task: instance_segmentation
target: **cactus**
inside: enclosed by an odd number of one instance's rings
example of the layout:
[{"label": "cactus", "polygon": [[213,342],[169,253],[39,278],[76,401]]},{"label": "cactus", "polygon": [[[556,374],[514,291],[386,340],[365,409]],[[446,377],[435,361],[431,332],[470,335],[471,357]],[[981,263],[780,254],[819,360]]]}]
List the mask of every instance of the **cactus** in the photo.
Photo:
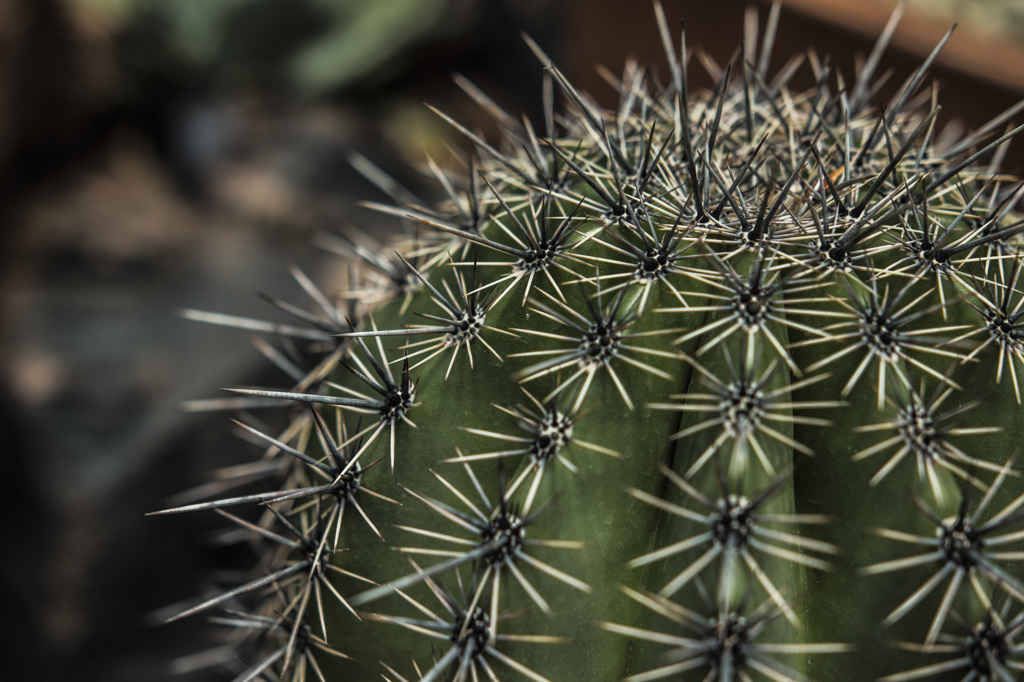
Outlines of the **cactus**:
[{"label": "cactus", "polygon": [[657,3],[654,11],[671,70],[663,85],[632,63],[617,82],[618,109],[605,112],[573,87],[535,44],[547,87],[566,102],[556,114],[552,96],[542,130],[514,118],[466,82],[465,88],[502,129],[501,141],[488,141],[448,118],[472,146],[461,169],[428,168],[447,198],[434,204],[418,200],[361,156],[352,161],[395,201],[370,205],[403,219],[408,231],[387,249],[354,235],[324,235],[322,245],[343,255],[352,286],[333,298],[295,271],[317,311],[269,299],[297,321],[284,325],[194,310],[188,317],[265,333],[259,347],[289,378],[284,388],[237,388],[213,407],[276,408],[287,416],[282,428],[246,416],[237,426],[264,454],[251,466],[221,477],[221,490],[243,482],[259,490],[160,512],[215,510],[264,552],[255,577],[175,615],[212,614],[251,656],[236,680],[776,680],[1016,680],[1024,669],[1024,499],[1018,453],[1023,432],[1024,298],[1019,181],[998,171],[1014,129],[1010,111],[965,138],[936,131],[937,97],[923,85],[939,46],[884,106],[877,106],[875,69],[885,36],[852,81],[811,58],[816,87],[799,93],[787,85],[802,60],[768,69],[779,6],[774,5],[759,45],[753,20],[739,57],[726,67],[704,60],[718,86],[711,92],[688,91],[686,40],[678,43]]}]

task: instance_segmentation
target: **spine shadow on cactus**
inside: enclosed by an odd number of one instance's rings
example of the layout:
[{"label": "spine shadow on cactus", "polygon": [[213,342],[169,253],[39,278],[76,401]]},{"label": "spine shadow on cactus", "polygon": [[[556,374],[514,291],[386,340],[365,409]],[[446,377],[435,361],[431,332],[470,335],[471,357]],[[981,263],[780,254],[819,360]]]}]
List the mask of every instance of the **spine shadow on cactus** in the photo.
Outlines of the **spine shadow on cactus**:
[{"label": "spine shadow on cactus", "polygon": [[[257,577],[181,611],[175,618],[209,613],[250,657],[235,680],[632,680],[1013,680],[1024,668],[1024,495],[1016,452],[1024,430],[1018,374],[1024,364],[1020,183],[997,169],[1018,127],[992,139],[1009,115],[961,141],[938,134],[934,96],[921,88],[934,52],[885,107],[875,107],[875,57],[848,83],[816,57],[808,60],[818,87],[801,93],[788,87],[800,59],[768,72],[779,5],[773,6],[758,50],[757,21],[749,20],[742,58],[726,66],[702,60],[719,86],[711,93],[688,93],[686,40],[677,48],[660,5],[654,4],[672,81],[661,86],[632,63],[622,75],[618,110],[604,112],[571,85],[536,45],[547,87],[559,89],[567,103],[556,117],[552,97],[542,133],[506,113],[467,82],[462,85],[504,132],[493,145],[445,116],[474,146],[461,172],[427,163],[445,198],[434,205],[418,200],[361,156],[352,162],[396,203],[368,205],[405,220],[409,232],[386,249],[355,235],[324,235],[320,244],[343,255],[352,286],[332,299],[295,271],[315,311],[267,298],[296,321],[283,324],[191,310],[188,317],[262,333],[258,349],[289,378],[284,389],[233,388],[233,399],[201,403],[200,407],[241,410],[240,433],[264,450],[258,463],[220,475],[217,500],[198,500],[159,513],[215,510],[234,524],[236,536],[267,545]],[[273,427],[250,411],[277,407],[285,411],[284,427]],[[255,480],[257,493],[222,496]],[[246,520],[226,509],[249,506]]]}]

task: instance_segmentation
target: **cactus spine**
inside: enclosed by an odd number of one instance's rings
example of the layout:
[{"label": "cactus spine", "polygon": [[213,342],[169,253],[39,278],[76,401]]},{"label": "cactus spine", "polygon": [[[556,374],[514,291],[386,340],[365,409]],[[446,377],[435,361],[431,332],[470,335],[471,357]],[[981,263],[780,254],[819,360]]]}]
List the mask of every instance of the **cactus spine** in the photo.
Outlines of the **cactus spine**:
[{"label": "cactus spine", "polygon": [[[768,680],[1015,680],[1024,668],[1024,496],[1017,453],[1024,430],[1021,402],[1024,326],[1019,182],[997,169],[1016,127],[1000,132],[1009,115],[960,140],[937,132],[935,96],[923,86],[934,52],[884,108],[876,106],[875,58],[850,82],[812,58],[817,88],[798,93],[787,86],[801,60],[768,70],[778,6],[774,7],[760,47],[724,67],[706,63],[719,86],[712,92],[688,92],[685,55],[655,4],[671,78],[661,85],[631,64],[619,82],[618,110],[605,112],[576,90],[533,44],[566,105],[537,131],[465,85],[504,131],[494,144],[451,121],[475,147],[462,169],[429,168],[448,198],[435,205],[417,201],[361,157],[354,162],[397,202],[380,208],[408,222],[409,234],[385,250],[356,237],[324,236],[324,245],[344,254],[352,289],[333,299],[296,274],[319,308],[313,314],[279,302],[299,323],[282,325],[195,311],[189,317],[261,331],[282,343],[260,347],[291,379],[282,389],[235,388],[232,408],[284,408],[289,419],[281,429],[239,421],[245,434],[264,449],[262,491],[162,511],[216,510],[268,548],[257,577],[178,614],[213,613],[245,641],[263,646],[237,680]],[[239,505],[258,507],[253,521],[227,510]]]}]

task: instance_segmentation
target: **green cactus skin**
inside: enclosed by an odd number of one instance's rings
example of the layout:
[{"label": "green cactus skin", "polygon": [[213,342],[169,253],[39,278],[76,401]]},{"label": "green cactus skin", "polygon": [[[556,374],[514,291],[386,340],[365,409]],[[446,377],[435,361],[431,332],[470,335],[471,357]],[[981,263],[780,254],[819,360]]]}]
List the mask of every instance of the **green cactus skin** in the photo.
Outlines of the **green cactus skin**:
[{"label": "green cactus skin", "polygon": [[[239,422],[265,454],[246,475],[266,478],[261,491],[163,511],[218,510],[267,550],[252,581],[206,600],[175,617],[209,612],[255,653],[236,680],[776,680],[1018,680],[1024,670],[1024,490],[1020,460],[1024,315],[1018,181],[999,173],[997,164],[1018,127],[1001,134],[1007,115],[965,139],[948,140],[935,129],[936,104],[923,85],[932,55],[883,108],[875,104],[874,59],[849,81],[812,59],[817,88],[799,93],[786,87],[797,63],[769,72],[770,40],[726,69],[708,65],[719,85],[713,93],[686,92],[686,61],[655,5],[672,78],[660,86],[633,65],[623,75],[619,109],[604,112],[573,88],[533,45],[567,104],[537,132],[467,86],[505,132],[491,144],[452,121],[476,147],[462,170],[430,169],[449,198],[434,207],[411,198],[363,158],[353,162],[398,202],[381,208],[406,220],[409,234],[384,250],[353,237],[323,237],[351,269],[352,289],[332,300],[298,274],[319,307],[313,314],[279,303],[300,321],[288,326],[194,311],[196,319],[264,332],[284,342],[264,352],[292,379],[283,389],[238,388],[219,407],[287,409],[288,425],[281,430]],[[257,511],[249,522],[226,510],[244,504]],[[311,343],[302,366],[286,353]],[[776,5],[764,35],[774,35]]]}]

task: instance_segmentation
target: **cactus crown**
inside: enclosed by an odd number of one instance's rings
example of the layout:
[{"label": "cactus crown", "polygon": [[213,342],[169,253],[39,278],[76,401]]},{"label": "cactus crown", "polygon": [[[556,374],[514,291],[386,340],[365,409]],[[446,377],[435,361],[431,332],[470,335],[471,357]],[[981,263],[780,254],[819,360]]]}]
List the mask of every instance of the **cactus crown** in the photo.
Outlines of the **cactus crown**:
[{"label": "cactus crown", "polygon": [[[178,614],[211,613],[244,643],[263,647],[235,679],[536,680],[1014,680],[1024,668],[1024,495],[1015,454],[1024,430],[1020,384],[1024,355],[1020,183],[997,168],[1017,127],[1000,132],[1013,110],[963,139],[936,131],[937,97],[922,84],[941,43],[885,106],[876,106],[878,46],[852,81],[811,56],[816,88],[800,92],[788,86],[802,59],[768,70],[779,5],[773,7],[760,45],[754,20],[739,57],[726,67],[704,60],[718,87],[709,93],[688,91],[686,42],[677,43],[658,4],[654,7],[671,75],[662,85],[632,63],[617,82],[619,106],[606,112],[573,87],[537,46],[531,43],[566,106],[548,110],[542,131],[513,117],[468,83],[465,90],[496,119],[502,139],[493,143],[447,118],[473,145],[461,170],[428,165],[446,198],[434,204],[418,200],[360,156],[353,163],[396,201],[379,209],[400,217],[411,229],[386,250],[354,234],[323,236],[323,245],[344,255],[352,287],[332,298],[295,272],[316,306],[313,312],[273,300],[297,322],[280,324],[196,311],[190,317],[266,333],[260,348],[289,378],[284,389],[239,388],[219,407],[284,409],[283,428],[244,418],[238,425],[265,453],[240,483],[262,476],[259,491],[163,511],[215,510],[266,547],[257,577]],[[258,512],[245,520],[224,509],[247,504]]]}]

